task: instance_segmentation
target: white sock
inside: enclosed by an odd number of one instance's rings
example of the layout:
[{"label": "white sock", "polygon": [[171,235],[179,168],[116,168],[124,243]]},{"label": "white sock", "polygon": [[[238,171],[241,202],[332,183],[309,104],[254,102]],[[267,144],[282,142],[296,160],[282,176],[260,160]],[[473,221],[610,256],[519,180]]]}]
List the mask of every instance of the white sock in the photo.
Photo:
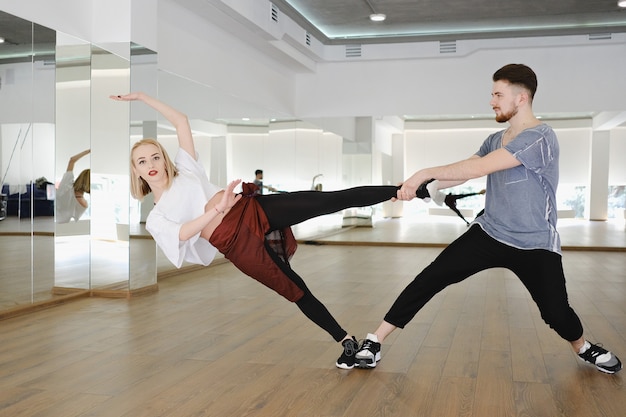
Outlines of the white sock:
[{"label": "white sock", "polygon": [[590,342],[589,342],[585,340],[585,341],[584,345],[580,348],[579,353],[580,354],[584,353],[587,349],[588,350],[591,346]]},{"label": "white sock", "polygon": [[369,333],[368,333],[366,337],[366,339],[368,339],[374,342],[378,343],[378,339],[377,335]]}]

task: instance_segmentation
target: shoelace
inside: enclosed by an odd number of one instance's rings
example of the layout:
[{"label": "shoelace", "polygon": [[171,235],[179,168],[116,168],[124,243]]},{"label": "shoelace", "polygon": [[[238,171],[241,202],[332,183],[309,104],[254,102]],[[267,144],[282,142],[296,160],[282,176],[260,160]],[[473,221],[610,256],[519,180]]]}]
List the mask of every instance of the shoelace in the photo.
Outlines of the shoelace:
[{"label": "shoelace", "polygon": [[584,357],[592,358],[594,359],[601,355],[608,353],[608,351],[607,350],[603,348],[603,345],[599,343],[600,344],[591,344],[591,345],[586,351],[581,354],[580,355]]},{"label": "shoelace", "polygon": [[[344,346],[344,354],[347,356],[354,356],[358,350],[358,343],[352,340],[348,340],[352,343],[345,343]],[[356,343],[356,348],[354,347],[355,345]]]},{"label": "shoelace", "polygon": [[374,342],[368,339],[366,339],[363,343],[360,349],[361,350],[367,350],[369,351],[372,346]]}]

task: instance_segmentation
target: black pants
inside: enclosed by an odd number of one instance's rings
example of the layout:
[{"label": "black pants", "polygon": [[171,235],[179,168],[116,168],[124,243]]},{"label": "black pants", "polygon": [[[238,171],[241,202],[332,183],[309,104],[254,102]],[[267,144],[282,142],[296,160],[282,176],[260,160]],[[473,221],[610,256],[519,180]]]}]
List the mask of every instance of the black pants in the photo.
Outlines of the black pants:
[{"label": "black pants", "polygon": [[[398,186],[366,186],[331,192],[305,191],[264,195],[257,196],[258,201],[266,215],[270,224],[271,230],[279,230],[318,216],[334,213],[347,208],[368,206],[389,200],[397,195]],[[340,341],[348,334],[338,323],[323,304],[312,294],[301,277],[271,249],[267,241],[265,245],[267,251],[274,261],[289,278],[303,291],[305,295],[295,303],[307,317],[327,332],[337,341]]]},{"label": "black pants", "polygon": [[522,250],[501,243],[487,235],[479,225],[473,225],[469,230],[451,244],[402,291],[385,317],[385,321],[400,328],[404,327],[431,298],[450,284],[457,283],[480,271],[498,267],[507,268],[517,275],[523,284],[527,288],[540,311],[542,319],[564,339],[568,341],[574,341],[582,337],[583,331],[579,318],[569,305],[561,258],[559,254],[545,250]]}]

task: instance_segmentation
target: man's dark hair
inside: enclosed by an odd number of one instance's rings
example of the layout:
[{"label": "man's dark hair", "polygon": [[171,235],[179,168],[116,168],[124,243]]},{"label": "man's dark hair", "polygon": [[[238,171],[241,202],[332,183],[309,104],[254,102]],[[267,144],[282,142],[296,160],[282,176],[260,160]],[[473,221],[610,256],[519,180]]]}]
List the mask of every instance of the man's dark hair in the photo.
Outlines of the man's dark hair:
[{"label": "man's dark hair", "polygon": [[255,176],[261,174],[263,174],[263,170],[259,169],[258,168],[255,172]]},{"label": "man's dark hair", "polygon": [[522,64],[508,64],[496,71],[493,76],[493,80],[494,82],[502,80],[507,81],[511,84],[521,86],[529,91],[531,100],[533,99],[537,88],[537,77],[533,70],[527,66]]}]

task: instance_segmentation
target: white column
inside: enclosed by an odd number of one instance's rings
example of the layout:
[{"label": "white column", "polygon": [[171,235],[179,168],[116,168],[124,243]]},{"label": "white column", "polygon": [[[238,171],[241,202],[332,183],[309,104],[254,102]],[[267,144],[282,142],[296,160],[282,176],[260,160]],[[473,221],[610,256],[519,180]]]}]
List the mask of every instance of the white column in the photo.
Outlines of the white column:
[{"label": "white column", "polygon": [[606,221],[608,216],[608,183],[609,167],[610,145],[610,131],[594,131],[592,137],[590,148],[590,168],[588,189],[586,203],[586,211],[589,215],[590,220]]},{"label": "white column", "polygon": [[[392,153],[391,157],[392,165],[392,179],[390,185],[396,185],[404,181],[405,177],[405,138],[403,133],[392,135]],[[403,201],[397,201],[395,202],[387,202],[383,204],[383,213],[385,217],[393,217],[395,218],[403,216]]]}]

